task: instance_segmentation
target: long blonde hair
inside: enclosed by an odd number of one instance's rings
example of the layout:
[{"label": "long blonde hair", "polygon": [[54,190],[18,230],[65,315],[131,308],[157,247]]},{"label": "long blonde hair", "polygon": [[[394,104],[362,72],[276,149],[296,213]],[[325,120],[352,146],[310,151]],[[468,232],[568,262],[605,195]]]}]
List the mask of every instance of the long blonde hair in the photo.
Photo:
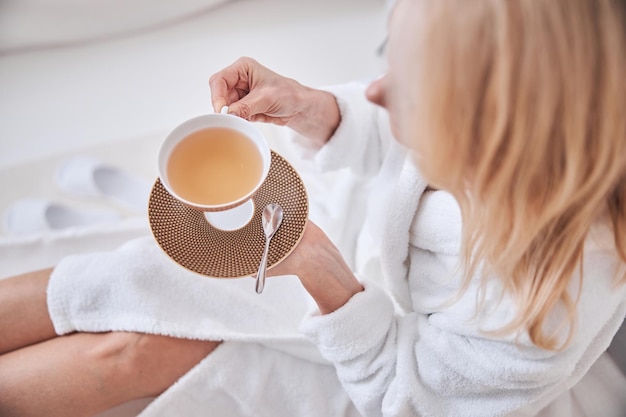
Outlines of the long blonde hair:
[{"label": "long blonde hair", "polygon": [[[467,286],[472,275],[484,266],[483,281],[493,275],[502,280],[506,292],[517,302],[517,315],[503,331],[527,330],[533,343],[548,350],[566,347],[573,333],[577,298],[568,292],[568,285],[578,269],[582,272],[583,247],[592,225],[605,220],[612,228],[617,255],[626,262],[626,2],[617,0],[424,0],[419,8],[424,20],[414,52],[420,58],[413,71],[420,80],[412,91],[418,116],[411,123],[420,168],[428,181],[452,192],[460,203],[464,223],[463,242]],[[564,342],[543,330],[549,315],[559,304],[566,308],[569,337]],[[617,275],[618,284],[626,282],[626,276]]]}]

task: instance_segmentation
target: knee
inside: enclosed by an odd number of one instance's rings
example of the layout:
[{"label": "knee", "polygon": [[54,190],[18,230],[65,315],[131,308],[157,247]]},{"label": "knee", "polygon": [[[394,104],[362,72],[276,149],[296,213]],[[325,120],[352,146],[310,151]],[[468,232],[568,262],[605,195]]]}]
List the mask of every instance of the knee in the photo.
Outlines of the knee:
[{"label": "knee", "polygon": [[107,375],[114,379],[123,378],[130,376],[137,365],[138,359],[136,355],[138,354],[136,347],[141,338],[140,334],[128,332],[108,332],[110,333],[92,334],[79,334],[82,336],[88,338],[85,348],[81,353],[84,361],[93,365],[96,369],[100,369],[103,376]]},{"label": "knee", "polygon": [[129,332],[106,332],[108,333],[89,334],[91,341],[84,353],[88,359],[98,361],[118,361],[127,357],[142,336],[140,334]]},{"label": "knee", "polygon": [[157,389],[154,382],[155,376],[159,371],[159,366],[151,367],[147,364],[150,360],[149,345],[149,337],[147,341],[144,334],[129,332],[109,332],[111,333],[93,334],[86,335],[91,339],[82,353],[83,360],[91,365],[91,370],[97,370],[98,378],[105,384],[125,392],[135,398],[154,396],[163,391],[167,387]]},{"label": "knee", "polygon": [[141,396],[152,396],[160,394],[211,352],[220,342],[216,342],[180,339],[165,336],[126,332],[113,332],[97,335],[102,337],[86,352],[91,361],[96,361],[105,367],[112,377],[124,384],[128,384]]}]

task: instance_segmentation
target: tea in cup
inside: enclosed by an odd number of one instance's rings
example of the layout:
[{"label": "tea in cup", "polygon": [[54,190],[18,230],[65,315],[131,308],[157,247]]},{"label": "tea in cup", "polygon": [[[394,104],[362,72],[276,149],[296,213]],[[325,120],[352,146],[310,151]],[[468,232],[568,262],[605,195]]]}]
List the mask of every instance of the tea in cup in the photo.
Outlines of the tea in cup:
[{"label": "tea in cup", "polygon": [[214,227],[224,230],[236,230],[246,225],[254,213],[253,196],[266,179],[271,163],[271,154],[268,143],[260,131],[251,123],[236,116],[227,114],[227,107],[220,113],[204,115],[188,120],[177,127],[167,136],[160,149],[158,163],[159,176],[164,187],[174,198],[187,205],[204,212],[207,219]]}]

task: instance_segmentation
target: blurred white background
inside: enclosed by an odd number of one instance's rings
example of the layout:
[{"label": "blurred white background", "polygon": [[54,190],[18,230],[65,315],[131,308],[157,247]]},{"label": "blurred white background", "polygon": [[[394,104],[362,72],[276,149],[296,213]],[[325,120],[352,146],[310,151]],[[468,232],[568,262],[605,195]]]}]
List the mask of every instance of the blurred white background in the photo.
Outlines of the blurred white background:
[{"label": "blurred white background", "polygon": [[0,210],[2,214],[15,199],[30,197],[45,198],[84,209],[107,203],[64,195],[54,187],[53,174],[58,164],[70,155],[87,154],[152,180],[156,177],[156,155],[160,142],[173,127],[191,117],[212,111],[208,81],[210,75],[242,56],[250,56],[276,71],[313,87],[372,78],[384,71],[384,59],[377,55],[377,48],[385,41],[386,0],[124,0],[0,0]]}]

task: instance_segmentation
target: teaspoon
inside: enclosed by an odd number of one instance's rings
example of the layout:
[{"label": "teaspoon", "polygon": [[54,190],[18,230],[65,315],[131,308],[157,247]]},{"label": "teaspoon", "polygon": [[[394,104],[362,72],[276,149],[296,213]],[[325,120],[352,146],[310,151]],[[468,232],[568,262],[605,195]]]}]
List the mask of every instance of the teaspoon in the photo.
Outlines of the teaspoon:
[{"label": "teaspoon", "polygon": [[256,278],[256,291],[258,294],[262,293],[264,287],[265,281],[269,248],[271,239],[279,228],[282,222],[283,216],[283,211],[281,206],[275,203],[270,203],[264,208],[262,216],[262,224],[265,237],[265,246],[258,272]]}]

